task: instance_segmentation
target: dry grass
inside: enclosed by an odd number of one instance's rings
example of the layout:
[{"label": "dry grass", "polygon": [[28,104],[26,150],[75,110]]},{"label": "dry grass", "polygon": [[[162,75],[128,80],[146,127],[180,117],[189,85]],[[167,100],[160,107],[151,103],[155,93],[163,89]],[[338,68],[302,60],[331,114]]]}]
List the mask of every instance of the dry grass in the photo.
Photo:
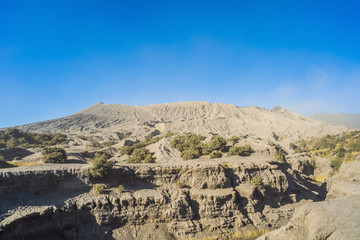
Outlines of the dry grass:
[{"label": "dry grass", "polygon": [[321,182],[322,183],[329,177],[325,176],[317,176],[313,179],[317,182]]},{"label": "dry grass", "polygon": [[7,163],[12,166],[8,166],[10,167],[18,167],[29,166],[43,164],[40,162],[29,162],[13,161],[8,161]]}]

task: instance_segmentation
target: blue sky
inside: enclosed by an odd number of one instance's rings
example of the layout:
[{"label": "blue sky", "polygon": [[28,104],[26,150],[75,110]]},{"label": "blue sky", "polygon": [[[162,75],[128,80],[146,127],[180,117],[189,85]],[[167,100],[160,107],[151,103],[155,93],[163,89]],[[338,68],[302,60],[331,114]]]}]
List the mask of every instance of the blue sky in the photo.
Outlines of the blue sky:
[{"label": "blue sky", "polygon": [[76,112],[97,102],[142,105],[157,103],[185,101],[203,101],[229,103],[241,106],[254,105],[269,108],[280,105],[300,114],[309,115],[315,112],[335,112],[360,113],[360,23],[359,4],[355,1],[191,1],[66,1],[31,1],[1,0],[0,5],[0,98],[2,105],[0,116],[0,127],[4,127],[61,117]]}]

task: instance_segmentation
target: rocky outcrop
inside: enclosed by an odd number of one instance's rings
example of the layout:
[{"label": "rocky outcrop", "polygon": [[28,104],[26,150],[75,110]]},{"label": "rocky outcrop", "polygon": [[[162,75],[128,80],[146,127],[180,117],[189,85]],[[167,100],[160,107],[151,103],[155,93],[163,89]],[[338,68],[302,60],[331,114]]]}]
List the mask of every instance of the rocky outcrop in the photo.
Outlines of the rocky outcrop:
[{"label": "rocky outcrop", "polygon": [[[226,163],[221,160],[208,160],[188,161],[182,164],[164,164],[116,165],[108,177],[100,181],[107,187],[105,194],[94,194],[89,191],[94,181],[89,181],[83,177],[84,167],[80,164],[58,170],[54,164],[53,169],[41,169],[32,171],[17,169],[12,172],[1,170],[0,176],[2,192],[1,221],[0,239],[166,239],[220,236],[221,238],[241,236],[253,236],[284,225],[292,215],[295,203],[320,200],[326,196],[323,187],[309,181],[305,175],[293,170],[287,165],[250,158],[233,157],[227,159]],[[121,183],[127,190],[122,193],[117,192],[116,188]]]},{"label": "rocky outcrop", "polygon": [[288,224],[257,239],[260,240],[273,240],[292,239],[297,240],[329,239],[333,240],[348,239],[359,239],[360,233],[360,210],[360,188],[358,175],[360,164],[359,160],[351,163],[343,163],[338,174],[328,181],[329,189],[326,200],[321,202],[306,204],[297,209]]}]

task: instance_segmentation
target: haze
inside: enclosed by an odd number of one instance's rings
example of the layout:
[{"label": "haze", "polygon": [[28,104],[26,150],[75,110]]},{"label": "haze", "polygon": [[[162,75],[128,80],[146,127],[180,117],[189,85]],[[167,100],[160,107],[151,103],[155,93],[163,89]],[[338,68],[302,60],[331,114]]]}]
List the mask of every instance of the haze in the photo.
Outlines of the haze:
[{"label": "haze", "polygon": [[359,4],[355,1],[342,2],[338,1],[260,1],[243,2],[237,1],[151,1],[105,1],[0,1],[0,99],[3,105],[0,117],[0,128],[66,116],[98,102],[138,105],[184,101],[203,101],[229,103],[241,106],[252,105],[268,108],[279,105],[303,115],[309,115],[315,112],[329,112],[359,113],[360,62]]}]

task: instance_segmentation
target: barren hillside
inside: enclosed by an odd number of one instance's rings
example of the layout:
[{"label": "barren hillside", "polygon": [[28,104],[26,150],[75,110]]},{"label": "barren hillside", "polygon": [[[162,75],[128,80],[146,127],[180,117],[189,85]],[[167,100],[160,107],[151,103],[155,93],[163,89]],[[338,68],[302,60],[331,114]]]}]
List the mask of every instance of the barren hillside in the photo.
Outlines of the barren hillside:
[{"label": "barren hillside", "polygon": [[347,129],[345,127],[337,126],[330,126],[324,123],[301,116],[285,109],[279,107],[269,110],[253,106],[243,107],[239,107],[231,104],[227,104],[200,102],[182,102],[178,103],[170,103],[141,106],[130,106],[119,104],[107,104],[99,103],[67,117],[24,125],[17,127],[25,131],[58,132],[89,135],[90,134],[115,137],[122,133],[130,132],[137,137],[142,137],[154,131],[163,132],[172,132],[176,133],[189,132],[205,134],[211,132],[224,136],[229,136],[236,135],[250,137],[268,141],[288,142],[304,138],[309,138],[322,136],[326,134],[337,134]]}]

